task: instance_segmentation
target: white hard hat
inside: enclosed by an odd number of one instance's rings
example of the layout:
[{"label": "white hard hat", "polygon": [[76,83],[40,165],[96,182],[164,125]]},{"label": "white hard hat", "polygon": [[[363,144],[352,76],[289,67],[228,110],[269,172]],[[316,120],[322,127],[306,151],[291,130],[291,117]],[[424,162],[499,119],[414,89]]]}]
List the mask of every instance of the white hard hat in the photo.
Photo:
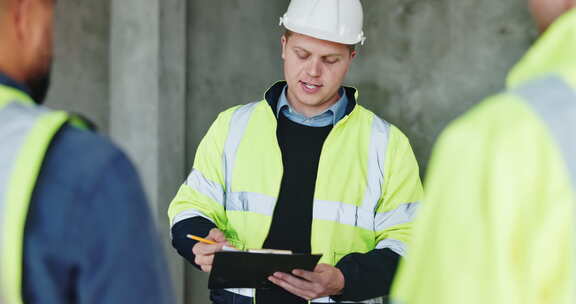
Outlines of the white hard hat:
[{"label": "white hard hat", "polygon": [[359,0],[292,0],[289,5],[287,12],[280,19],[280,25],[291,31],[323,40],[326,40],[349,45],[363,44],[366,39],[362,30],[363,22],[363,13],[362,6]]}]

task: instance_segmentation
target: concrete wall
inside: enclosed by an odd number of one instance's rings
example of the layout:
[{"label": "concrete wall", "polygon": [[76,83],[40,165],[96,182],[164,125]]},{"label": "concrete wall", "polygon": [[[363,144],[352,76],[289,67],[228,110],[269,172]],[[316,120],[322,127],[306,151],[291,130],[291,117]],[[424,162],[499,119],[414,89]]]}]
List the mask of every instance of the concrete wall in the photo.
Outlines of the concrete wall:
[{"label": "concrete wall", "polygon": [[482,0],[388,0],[384,1],[364,1],[368,40],[350,74],[349,82],[360,89],[360,102],[403,130],[410,139],[424,173],[432,145],[439,132],[453,119],[487,96],[502,90],[507,72],[529,47],[536,35],[526,7],[527,0]]},{"label": "concrete wall", "polygon": [[55,38],[55,59],[52,76],[52,84],[47,101],[47,105],[56,108],[61,108],[81,113],[97,124],[102,131],[107,132],[109,120],[109,62],[110,12],[110,1],[64,0],[58,2],[56,13]]},{"label": "concrete wall", "polygon": [[[48,102],[51,107],[75,110],[86,114],[124,146],[139,166],[151,197],[167,243],[165,212],[169,193],[174,192],[191,166],[198,143],[218,113],[231,106],[261,99],[264,91],[271,83],[282,78],[279,38],[282,30],[278,25],[278,18],[284,11],[289,1],[234,0],[222,1],[176,0],[146,0],[146,6],[135,0],[88,1],[84,0],[59,0],[56,52],[53,83]],[[526,0],[389,0],[383,1],[365,0],[367,44],[363,46],[346,82],[360,89],[359,102],[402,129],[410,139],[424,173],[433,142],[441,129],[450,121],[486,96],[501,90],[507,70],[522,56],[536,35],[525,7]],[[175,278],[188,303],[207,303],[207,276],[187,266],[186,275],[176,271]],[[133,59],[129,50],[136,45],[147,49]],[[179,267],[182,260],[171,254],[172,267]],[[129,119],[129,130],[123,130],[122,119]],[[131,112],[139,113],[141,121],[135,120]],[[151,143],[155,146],[146,151],[142,148]]]}]

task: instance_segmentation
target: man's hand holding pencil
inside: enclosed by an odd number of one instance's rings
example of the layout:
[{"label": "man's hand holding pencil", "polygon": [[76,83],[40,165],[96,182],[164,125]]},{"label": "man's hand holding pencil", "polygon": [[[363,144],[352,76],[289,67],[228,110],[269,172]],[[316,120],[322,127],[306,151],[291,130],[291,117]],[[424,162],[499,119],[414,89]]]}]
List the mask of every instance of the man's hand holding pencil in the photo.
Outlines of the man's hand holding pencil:
[{"label": "man's hand holding pencil", "polygon": [[205,238],[201,238],[193,235],[188,235],[188,238],[193,239],[199,241],[194,246],[192,250],[195,256],[195,263],[201,267],[202,271],[206,272],[210,272],[212,268],[212,265],[215,253],[223,250],[224,247],[232,247],[227,241],[223,232],[217,228],[213,228]]}]

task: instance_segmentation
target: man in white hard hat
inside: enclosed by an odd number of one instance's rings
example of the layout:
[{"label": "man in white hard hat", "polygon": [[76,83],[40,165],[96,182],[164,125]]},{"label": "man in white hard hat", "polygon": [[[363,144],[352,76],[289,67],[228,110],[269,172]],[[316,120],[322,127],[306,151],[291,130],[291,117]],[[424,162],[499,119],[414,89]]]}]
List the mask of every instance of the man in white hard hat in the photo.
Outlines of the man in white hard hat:
[{"label": "man in white hard hat", "polygon": [[[232,108],[220,114],[200,144],[196,156],[193,170],[171,204],[169,210],[174,247],[193,264],[207,272],[211,271],[214,254],[228,243],[240,249],[261,248],[287,249],[299,253],[322,253],[322,258],[314,271],[295,270],[291,273],[276,273],[270,276],[271,289],[261,290],[244,289],[212,290],[211,298],[214,303],[251,303],[255,299],[259,303],[327,303],[337,301],[350,301],[366,303],[382,303],[387,295],[400,257],[405,253],[405,244],[409,237],[412,217],[422,192],[418,166],[408,140],[398,129],[357,104],[357,90],[341,85],[356,54],[354,46],[365,41],[362,29],[362,8],[359,0],[293,0],[281,21],[287,30],[281,39],[285,81],[274,84],[266,93],[263,101]],[[205,236],[218,244],[209,245],[188,240],[186,234]]]}]

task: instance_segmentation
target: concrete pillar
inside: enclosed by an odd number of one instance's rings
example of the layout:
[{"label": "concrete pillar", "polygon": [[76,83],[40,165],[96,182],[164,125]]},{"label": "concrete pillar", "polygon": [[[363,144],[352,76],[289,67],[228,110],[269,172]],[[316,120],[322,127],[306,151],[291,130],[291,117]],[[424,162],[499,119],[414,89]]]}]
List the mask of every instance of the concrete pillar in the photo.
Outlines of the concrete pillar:
[{"label": "concrete pillar", "polygon": [[184,277],[182,259],[170,248],[169,227],[166,212],[170,200],[185,177],[185,137],[186,49],[186,0],[111,0],[110,84],[110,134],[118,144],[124,148],[138,167],[161,233],[169,259],[173,283],[180,303],[182,303]]},{"label": "concrete pillar", "polygon": [[110,1],[106,0],[97,1],[89,0],[59,0],[56,7],[54,54],[54,62],[52,73],[51,86],[46,105],[54,109],[62,109],[83,114],[98,126],[100,132],[107,133],[108,129],[109,101],[109,68],[108,61],[110,28],[109,30]]}]

